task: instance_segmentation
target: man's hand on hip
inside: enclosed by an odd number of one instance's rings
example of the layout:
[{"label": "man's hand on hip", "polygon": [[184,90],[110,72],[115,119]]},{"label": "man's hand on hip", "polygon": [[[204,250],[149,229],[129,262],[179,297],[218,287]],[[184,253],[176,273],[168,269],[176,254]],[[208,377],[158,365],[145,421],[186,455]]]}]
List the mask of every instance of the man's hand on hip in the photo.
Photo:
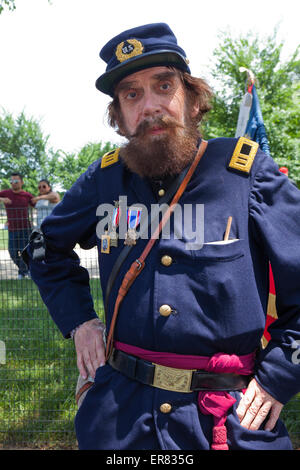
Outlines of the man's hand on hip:
[{"label": "man's hand on hip", "polygon": [[103,339],[103,335],[104,325],[97,319],[92,319],[82,324],[75,332],[74,339],[77,355],[77,365],[81,376],[86,380],[89,375],[94,378],[97,368],[105,364],[105,345]]},{"label": "man's hand on hip", "polygon": [[281,412],[283,405],[269,394],[259,385],[255,379],[252,379],[236,410],[242,426],[250,430],[258,430],[261,425],[266,418],[269,417],[264,428],[266,430],[271,431],[275,426]]}]

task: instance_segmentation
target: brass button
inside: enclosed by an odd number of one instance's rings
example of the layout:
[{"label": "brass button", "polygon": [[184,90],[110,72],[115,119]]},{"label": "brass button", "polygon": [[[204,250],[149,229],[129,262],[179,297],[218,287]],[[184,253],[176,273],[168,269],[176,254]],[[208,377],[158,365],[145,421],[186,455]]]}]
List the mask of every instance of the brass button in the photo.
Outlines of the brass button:
[{"label": "brass button", "polygon": [[161,259],[161,263],[165,266],[170,266],[172,263],[173,262],[172,257],[171,257],[168,255],[163,255]]},{"label": "brass button", "polygon": [[170,413],[170,412],[172,409],[172,408],[171,404],[167,403],[165,403],[160,406],[160,411],[165,414]]},{"label": "brass button", "polygon": [[161,197],[165,195],[165,190],[164,189],[160,189],[158,192],[158,195]]},{"label": "brass button", "polygon": [[159,313],[163,316],[169,316],[171,314],[172,310],[172,308],[168,305],[162,305],[159,309]]}]

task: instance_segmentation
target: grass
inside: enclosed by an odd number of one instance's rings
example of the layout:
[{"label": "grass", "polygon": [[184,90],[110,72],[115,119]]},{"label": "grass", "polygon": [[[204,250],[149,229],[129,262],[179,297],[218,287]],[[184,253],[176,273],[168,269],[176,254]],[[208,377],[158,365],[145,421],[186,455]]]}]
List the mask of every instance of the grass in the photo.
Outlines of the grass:
[{"label": "grass", "polygon": [[[77,449],[73,425],[76,408],[74,396],[78,373],[76,365],[74,346],[72,340],[65,340],[54,324],[41,300],[35,284],[29,279],[19,280],[0,280],[0,340],[5,341],[7,350],[7,361],[5,365],[0,365],[0,448],[20,448]],[[300,448],[300,395],[285,406],[282,416],[293,440],[294,448]],[[99,280],[91,278],[91,288],[95,303],[95,307],[100,317],[104,315]]]},{"label": "grass", "polygon": [[7,250],[8,248],[8,230],[0,229],[0,250]]},{"label": "grass", "polygon": [[[0,281],[0,339],[6,343],[6,365],[0,365],[0,445],[29,443],[34,446],[41,445],[71,447],[76,446],[73,424],[76,408],[74,396],[78,373],[76,365],[74,346],[72,340],[65,340],[54,324],[40,298],[37,288],[31,280],[24,279],[20,281],[10,280]],[[91,289],[94,296],[96,310],[101,317],[103,311],[99,280],[91,278]]]},{"label": "grass", "polygon": [[300,394],[295,397],[288,403],[284,407],[281,416],[290,434],[293,444],[294,449],[300,450]]}]

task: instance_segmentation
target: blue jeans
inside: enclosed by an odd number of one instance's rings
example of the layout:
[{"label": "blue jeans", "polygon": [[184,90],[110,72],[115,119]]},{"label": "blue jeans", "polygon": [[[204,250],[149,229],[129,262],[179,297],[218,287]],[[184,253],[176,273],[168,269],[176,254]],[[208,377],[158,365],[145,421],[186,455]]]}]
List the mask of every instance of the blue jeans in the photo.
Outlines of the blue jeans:
[{"label": "blue jeans", "polygon": [[21,229],[23,230],[12,231],[8,231],[9,239],[8,250],[11,258],[18,268],[18,275],[25,275],[28,273],[28,269],[21,257],[22,250],[24,249],[28,242],[31,233],[31,229]]}]

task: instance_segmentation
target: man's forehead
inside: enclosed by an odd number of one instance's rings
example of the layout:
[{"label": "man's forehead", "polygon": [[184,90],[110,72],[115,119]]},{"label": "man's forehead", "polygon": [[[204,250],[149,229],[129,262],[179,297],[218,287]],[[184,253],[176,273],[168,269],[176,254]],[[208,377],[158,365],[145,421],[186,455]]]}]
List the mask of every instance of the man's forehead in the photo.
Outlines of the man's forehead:
[{"label": "man's forehead", "polygon": [[175,69],[165,66],[161,66],[157,67],[153,67],[142,70],[129,75],[119,82],[116,88],[118,89],[131,84],[135,82],[139,82],[146,79],[158,79],[166,77],[170,77],[175,76],[179,74]]}]

